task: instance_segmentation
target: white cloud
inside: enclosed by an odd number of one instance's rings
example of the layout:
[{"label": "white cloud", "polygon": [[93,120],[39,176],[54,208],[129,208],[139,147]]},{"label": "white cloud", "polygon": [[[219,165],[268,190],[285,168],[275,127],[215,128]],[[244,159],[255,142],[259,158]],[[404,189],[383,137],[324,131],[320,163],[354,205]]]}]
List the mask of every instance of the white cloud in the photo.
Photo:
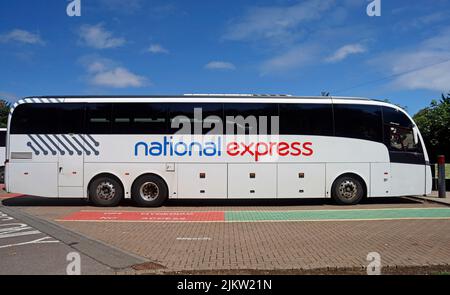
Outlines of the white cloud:
[{"label": "white cloud", "polygon": [[39,34],[32,33],[28,31],[19,29],[15,29],[11,31],[0,35],[0,42],[4,43],[11,42],[15,42],[28,44],[37,45],[45,45],[45,43],[42,39]]},{"label": "white cloud", "polygon": [[154,54],[160,54],[158,53],[167,54],[170,52],[168,50],[159,44],[153,44],[151,45],[150,45],[147,51]]},{"label": "white cloud", "polygon": [[330,63],[341,61],[348,57],[350,55],[354,54],[363,53],[367,51],[366,47],[360,44],[349,44],[341,47],[337,50],[330,56],[325,59],[326,62],[332,62]]},{"label": "white cloud", "polygon": [[[292,71],[308,65],[322,63],[328,58],[334,60],[343,59],[349,55],[362,50],[362,46],[351,46],[371,39],[374,33],[374,29],[370,29],[366,25],[356,24],[348,25],[345,21],[352,12],[357,9],[365,10],[365,4],[360,2],[362,0],[347,0],[343,1],[329,0],[298,0],[294,1],[278,1],[277,5],[254,7],[247,10],[243,15],[232,20],[228,25],[222,38],[224,40],[251,42],[255,44],[255,48],[266,57],[261,61],[258,67],[261,74],[265,75],[275,72]],[[337,42],[350,45],[338,51],[335,57],[327,56],[323,54],[330,54],[330,44],[336,44]]]},{"label": "white cloud", "polygon": [[335,1],[333,0],[308,0],[289,6],[276,6],[256,7],[249,10],[243,18],[233,21],[227,30],[223,38],[227,40],[248,40],[289,38],[297,34],[301,33],[302,29],[298,26],[305,22],[313,21],[321,18],[324,12],[331,8]]},{"label": "white cloud", "polygon": [[82,25],[79,31],[79,35],[81,40],[84,45],[98,49],[116,48],[124,45],[126,41],[124,38],[114,37],[112,32],[108,31],[104,29],[103,24],[99,24],[95,25]]},{"label": "white cloud", "polygon": [[384,61],[387,62],[393,75],[399,75],[392,83],[396,88],[413,90],[420,89],[425,89],[438,91],[442,92],[447,91],[450,87],[450,52],[443,52],[424,49],[418,49],[420,50],[394,54]]},{"label": "white cloud", "polygon": [[92,82],[95,85],[99,86],[103,86],[117,88],[140,87],[144,86],[146,79],[131,72],[125,68],[118,67],[113,69],[96,73],[93,77]]},{"label": "white cloud", "polygon": [[383,69],[387,69],[395,78],[392,83],[395,88],[415,90],[418,89],[424,89],[442,92],[448,91],[450,86],[450,51],[448,50],[450,43],[450,26],[440,32],[436,35],[425,40],[417,46],[407,48],[384,54],[371,61],[374,64]]},{"label": "white cloud", "polygon": [[262,64],[261,69],[262,74],[268,74],[274,72],[280,72],[304,66],[313,62],[317,59],[320,53],[320,49],[318,45],[314,44],[308,44],[304,45],[300,45],[293,48],[284,53],[267,60]]},{"label": "white cloud", "polygon": [[229,62],[221,61],[211,61],[204,66],[205,69],[212,70],[234,70],[236,69],[235,65]]},{"label": "white cloud", "polygon": [[89,57],[81,58],[81,62],[85,67],[88,73],[88,80],[90,84],[102,87],[121,88],[138,87],[142,87],[150,84],[149,80],[146,77],[138,75],[108,59],[96,57]]}]

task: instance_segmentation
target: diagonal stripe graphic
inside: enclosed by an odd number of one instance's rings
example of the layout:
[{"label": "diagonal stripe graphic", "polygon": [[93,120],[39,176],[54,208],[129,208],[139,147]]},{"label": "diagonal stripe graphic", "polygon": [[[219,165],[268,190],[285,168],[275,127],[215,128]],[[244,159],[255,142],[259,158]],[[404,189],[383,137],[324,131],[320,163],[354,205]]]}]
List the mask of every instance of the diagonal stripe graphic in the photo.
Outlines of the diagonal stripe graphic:
[{"label": "diagonal stripe graphic", "polygon": [[53,141],[50,137],[51,136],[45,135],[44,135],[47,140],[58,150],[61,155],[65,155],[65,151],[60,148],[58,144]]},{"label": "diagonal stripe graphic", "polygon": [[99,155],[99,151],[94,148],[91,144],[91,143],[86,140],[84,136],[78,135],[82,140],[92,151],[95,155]]},{"label": "diagonal stripe graphic", "polygon": [[77,153],[77,154],[81,156],[82,155],[82,151],[77,148],[67,137],[66,135],[62,135],[62,136]]},{"label": "diagonal stripe graphic", "polygon": [[36,135],[39,140],[51,151],[52,155],[56,155],[58,153],[54,150],[50,147],[50,146],[40,135]]},{"label": "diagonal stripe graphic", "polygon": [[[48,151],[43,148],[39,143],[33,136],[29,134],[30,135],[27,135],[36,146],[42,151],[44,155],[48,155]],[[29,144],[28,146],[30,146]]]},{"label": "diagonal stripe graphic", "polygon": [[54,135],[53,136],[61,145],[69,154],[69,155],[73,155],[75,153],[72,150],[67,147],[67,146],[58,136]]}]

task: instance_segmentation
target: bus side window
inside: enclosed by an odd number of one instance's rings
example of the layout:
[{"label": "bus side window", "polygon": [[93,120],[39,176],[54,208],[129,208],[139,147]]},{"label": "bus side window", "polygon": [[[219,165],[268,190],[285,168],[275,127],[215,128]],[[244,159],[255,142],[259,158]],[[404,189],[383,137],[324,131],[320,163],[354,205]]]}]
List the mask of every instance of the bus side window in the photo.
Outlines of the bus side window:
[{"label": "bus side window", "polygon": [[373,105],[339,104],[334,104],[335,134],[337,136],[353,138],[382,142],[382,119],[380,106]]},{"label": "bus side window", "polygon": [[332,104],[289,104],[280,104],[280,134],[289,135],[310,135],[333,136],[333,123]]},{"label": "bus side window", "polygon": [[112,108],[112,104],[108,103],[89,103],[86,107],[86,134],[111,134],[111,124]]},{"label": "bus side window", "polygon": [[58,104],[59,110],[59,133],[64,134],[85,134],[84,122],[85,108],[85,104],[81,103],[64,103]]},{"label": "bus side window", "polygon": [[161,103],[116,103],[113,107],[113,121],[112,134],[163,134],[167,133],[167,104]]},{"label": "bus side window", "polygon": [[221,125],[223,114],[223,104],[219,103],[176,103],[170,104],[169,111],[169,116],[170,120],[169,125],[169,134],[222,134],[223,128]]},{"label": "bus side window", "polygon": [[[224,106],[224,114],[226,123],[224,127],[227,134],[249,135],[262,134],[272,134],[271,131],[273,126],[271,126],[271,117],[279,116],[278,108],[278,104],[272,103],[226,103]],[[266,123],[262,123],[261,119],[266,118]]]},{"label": "bus side window", "polygon": [[48,103],[25,103],[19,105],[14,111],[11,124],[11,134],[58,134],[59,130],[57,119],[59,113],[58,104]]}]

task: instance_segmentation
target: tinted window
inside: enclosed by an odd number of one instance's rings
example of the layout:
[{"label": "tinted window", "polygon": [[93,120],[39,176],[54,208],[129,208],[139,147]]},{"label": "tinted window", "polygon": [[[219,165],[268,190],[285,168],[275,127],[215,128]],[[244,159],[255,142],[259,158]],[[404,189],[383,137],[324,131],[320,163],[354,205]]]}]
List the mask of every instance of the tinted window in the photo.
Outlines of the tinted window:
[{"label": "tinted window", "polygon": [[92,104],[87,104],[86,109],[86,134],[110,134],[111,130],[112,104],[104,103],[90,103]]},{"label": "tinted window", "polygon": [[222,120],[223,114],[223,104],[215,103],[176,103],[174,104],[170,104],[169,111],[170,122],[169,127],[170,133],[187,134],[222,134],[223,132]]},{"label": "tinted window", "polygon": [[288,135],[318,135],[329,136],[333,135],[333,123],[332,104],[280,104],[280,133]]},{"label": "tinted window", "polygon": [[338,104],[334,104],[335,135],[337,136],[355,138],[382,142],[382,121],[381,110],[380,106],[364,105]]},{"label": "tinted window", "polygon": [[390,150],[394,151],[415,152],[421,152],[420,146],[414,142],[414,136],[412,128],[406,128],[398,126],[386,124],[386,133],[389,134],[388,145]]},{"label": "tinted window", "polygon": [[398,152],[423,152],[420,144],[414,142],[413,124],[409,118],[402,112],[396,109],[389,107],[383,107],[383,113],[385,136],[385,143],[391,151]]},{"label": "tinted window", "polygon": [[64,134],[72,134],[70,133],[79,134],[84,134],[84,122],[85,104],[71,103],[66,103],[64,104],[58,104],[59,110],[59,133]]},{"label": "tinted window", "polygon": [[118,103],[113,105],[113,134],[162,134],[167,133],[167,104],[157,103]]},{"label": "tinted window", "polygon": [[[271,132],[272,128],[277,128],[276,124],[271,125],[271,116],[278,116],[278,104],[258,103],[229,103],[224,105],[224,114],[226,118],[226,134],[272,134]],[[273,134],[277,133],[278,130],[274,130]]]},{"label": "tinted window", "polygon": [[0,131],[0,147],[5,147],[6,145],[6,131]]},{"label": "tinted window", "polygon": [[383,107],[383,115],[384,123],[387,124],[391,124],[404,127],[411,127],[412,123],[408,117],[402,112],[396,109],[389,107]]},{"label": "tinted window", "polygon": [[11,134],[58,134],[58,119],[59,113],[58,104],[48,103],[37,103],[33,104],[29,103],[25,103],[20,105],[14,110],[11,123]]}]

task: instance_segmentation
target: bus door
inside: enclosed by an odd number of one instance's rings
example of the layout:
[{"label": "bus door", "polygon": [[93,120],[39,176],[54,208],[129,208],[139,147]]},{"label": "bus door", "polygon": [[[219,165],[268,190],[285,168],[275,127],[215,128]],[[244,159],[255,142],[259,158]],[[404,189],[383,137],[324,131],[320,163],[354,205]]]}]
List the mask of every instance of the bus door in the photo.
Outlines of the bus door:
[{"label": "bus door", "polygon": [[84,156],[89,153],[86,142],[86,136],[84,130],[85,104],[72,103],[74,104],[62,104],[59,109],[59,116],[60,134],[51,137],[58,145],[58,190],[60,198],[82,196],[84,195],[83,184]]},{"label": "bus door", "polygon": [[60,198],[69,197],[73,197],[83,195],[83,169],[84,157],[87,151],[85,141],[85,135],[77,134],[62,134],[54,136],[54,138],[58,143],[59,150],[58,151],[58,190]]}]

